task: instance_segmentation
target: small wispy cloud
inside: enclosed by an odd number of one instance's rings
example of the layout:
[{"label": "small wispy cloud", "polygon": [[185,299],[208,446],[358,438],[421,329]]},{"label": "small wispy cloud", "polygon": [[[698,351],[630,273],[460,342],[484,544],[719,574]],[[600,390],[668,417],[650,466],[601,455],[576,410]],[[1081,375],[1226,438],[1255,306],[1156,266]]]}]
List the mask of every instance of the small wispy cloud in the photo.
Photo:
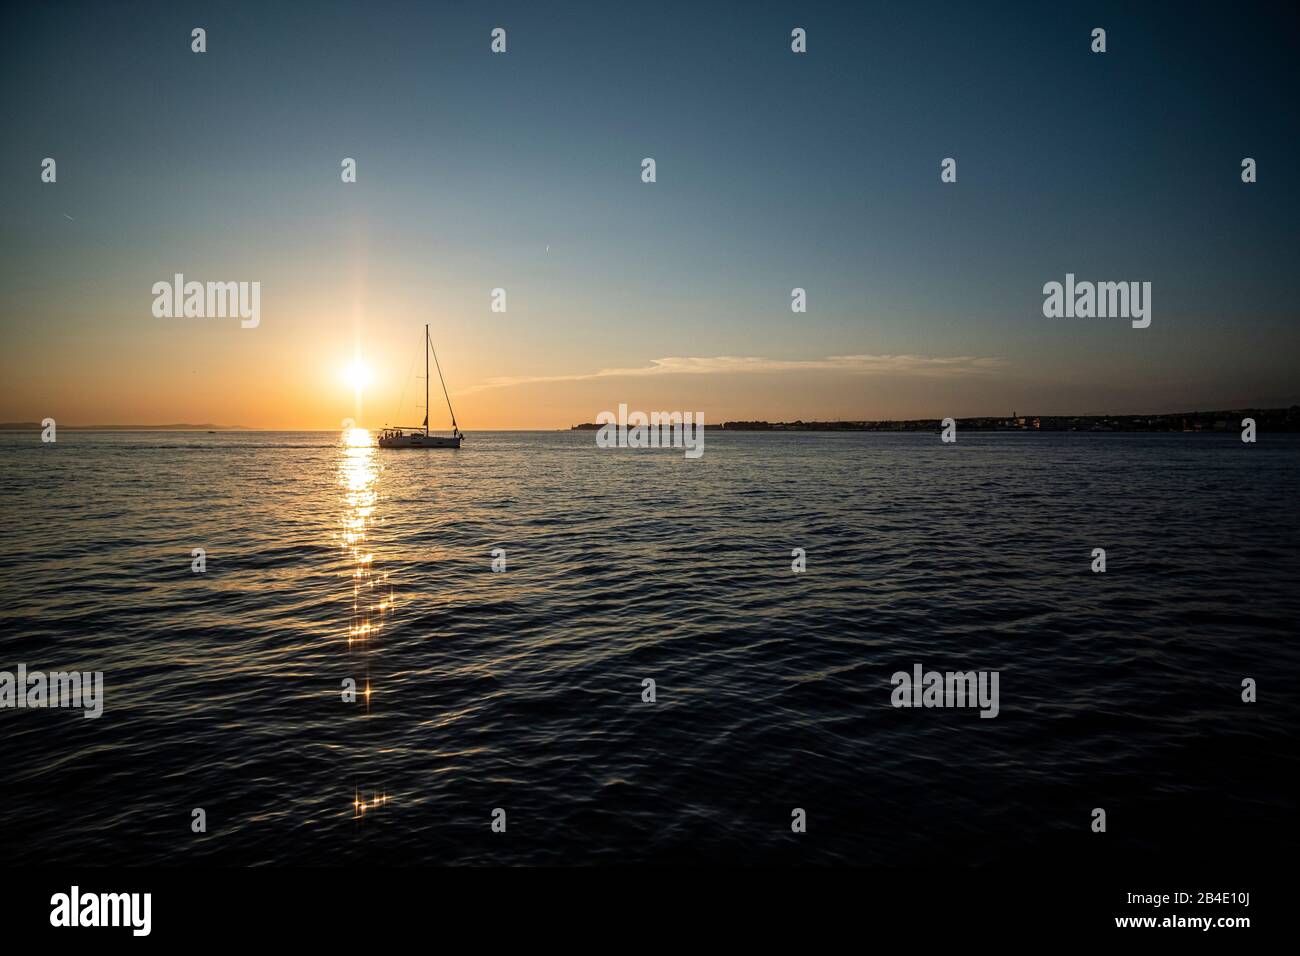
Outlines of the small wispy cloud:
[{"label": "small wispy cloud", "polygon": [[654,359],[647,366],[626,368],[608,368],[592,372],[550,376],[498,377],[465,389],[464,393],[531,384],[583,381],[604,378],[712,374],[716,375],[797,371],[881,375],[904,375],[934,377],[961,377],[994,373],[1002,369],[1005,363],[1001,358],[967,356],[935,357],[910,354],[888,355],[868,355],[862,354],[798,360],[735,356],[693,357],[669,357]]}]

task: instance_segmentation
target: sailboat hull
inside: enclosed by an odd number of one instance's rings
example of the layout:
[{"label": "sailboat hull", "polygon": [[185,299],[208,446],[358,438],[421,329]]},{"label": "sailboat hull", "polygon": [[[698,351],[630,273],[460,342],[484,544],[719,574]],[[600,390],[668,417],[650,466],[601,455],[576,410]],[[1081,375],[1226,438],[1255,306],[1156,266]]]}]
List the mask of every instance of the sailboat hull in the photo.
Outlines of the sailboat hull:
[{"label": "sailboat hull", "polygon": [[445,448],[460,449],[462,437],[429,436],[421,434],[402,434],[404,435],[384,436],[379,438],[377,446],[385,448]]}]

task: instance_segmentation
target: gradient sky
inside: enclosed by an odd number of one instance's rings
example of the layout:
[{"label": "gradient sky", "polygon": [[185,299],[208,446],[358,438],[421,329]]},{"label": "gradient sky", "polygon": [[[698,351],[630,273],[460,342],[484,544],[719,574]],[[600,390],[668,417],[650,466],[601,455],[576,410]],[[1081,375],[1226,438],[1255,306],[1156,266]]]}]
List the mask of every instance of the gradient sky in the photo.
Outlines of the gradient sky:
[{"label": "gradient sky", "polygon": [[[2,41],[4,148],[0,160],[0,420],[78,424],[200,422],[286,429],[417,421],[423,383],[410,377],[428,321],[463,428],[564,427],[617,407],[705,411],[707,421],[1143,412],[1294,404],[1297,388],[1295,62],[1300,51],[1294,5],[910,4],[312,3],[25,4],[12,10]],[[1152,327],[1136,331],[1123,319],[1044,319],[1041,287],[1070,271],[1082,279],[1152,281]],[[153,317],[151,285],[179,271],[189,279],[261,281],[262,323]],[[358,352],[375,377],[359,409],[340,372]],[[191,27],[208,29],[208,53],[190,53]],[[791,27],[807,29],[809,53],[790,53]],[[1108,29],[1108,53],[1089,52],[1092,27]],[[506,28],[510,52],[492,55],[489,31]],[[1259,183],[1239,182],[1244,156],[1259,161]],[[789,311],[793,286],[807,288],[809,312]],[[957,158],[958,183],[941,184],[939,162]],[[507,289],[508,313],[488,311],[493,287]],[[340,182],[342,157],[358,160],[358,183]],[[44,156],[58,160],[58,183],[39,181]],[[655,157],[659,182],[641,183],[640,160]]]}]

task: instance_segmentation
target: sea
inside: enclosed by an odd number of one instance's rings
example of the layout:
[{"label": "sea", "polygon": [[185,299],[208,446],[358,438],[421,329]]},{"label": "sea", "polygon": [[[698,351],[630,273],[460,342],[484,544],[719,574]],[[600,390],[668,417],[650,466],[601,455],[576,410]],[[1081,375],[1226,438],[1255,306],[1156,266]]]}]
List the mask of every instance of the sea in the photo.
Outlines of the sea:
[{"label": "sea", "polygon": [[[708,433],[700,459],[673,449],[597,448],[593,431],[470,433],[461,450],[379,450],[366,432],[95,432],[62,430],[51,444],[35,433],[0,433],[0,670],[103,672],[102,716],[64,708],[0,708],[0,840],[6,864],[361,865],[1106,865],[1294,854],[1300,555],[1300,436],[1263,434],[1251,445],[1230,434],[961,433],[953,445],[930,433]],[[1000,706],[991,720],[974,707],[895,707],[895,674],[924,671],[997,673]]]}]

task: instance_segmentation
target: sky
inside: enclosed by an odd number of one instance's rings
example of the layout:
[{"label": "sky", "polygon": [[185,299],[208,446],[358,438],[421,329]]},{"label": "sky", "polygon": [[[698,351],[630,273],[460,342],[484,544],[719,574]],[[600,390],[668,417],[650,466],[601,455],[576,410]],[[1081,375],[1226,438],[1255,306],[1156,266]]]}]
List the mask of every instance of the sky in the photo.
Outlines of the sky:
[{"label": "sky", "polygon": [[[1296,296],[1295,66],[1300,42],[1294,5],[1106,4],[530,3],[25,4],[12,11],[0,45],[5,149],[0,154],[0,421],[56,420],[65,425],[195,422],[270,429],[419,423],[423,395],[421,339],[427,322],[462,429],[564,428],[618,407],[704,412],[707,421],[926,418],[1011,414],[1113,414],[1289,405],[1300,401]],[[1043,286],[1070,273],[1082,280],[1151,282],[1151,322],[1043,316]],[[260,321],[155,317],[153,286],[179,273],[188,280],[260,282]],[[343,372],[358,360],[370,374],[360,394]],[[807,30],[807,54],[790,51],[792,28]],[[1258,182],[1241,183],[1242,158],[1257,160]],[[1093,27],[1107,29],[1107,52],[1091,53]],[[191,52],[192,28],[207,30],[207,53]],[[957,182],[940,182],[943,158],[957,160]],[[507,52],[490,51],[493,28],[506,29]],[[357,182],[341,182],[343,158],[356,159]],[[793,288],[806,289],[807,312],[791,312]],[[431,428],[448,428],[445,407],[434,401]],[[43,158],[56,159],[57,181],[41,182]],[[494,288],[506,289],[506,312],[490,311]],[[644,157],[655,159],[657,182],[641,181]]]}]

